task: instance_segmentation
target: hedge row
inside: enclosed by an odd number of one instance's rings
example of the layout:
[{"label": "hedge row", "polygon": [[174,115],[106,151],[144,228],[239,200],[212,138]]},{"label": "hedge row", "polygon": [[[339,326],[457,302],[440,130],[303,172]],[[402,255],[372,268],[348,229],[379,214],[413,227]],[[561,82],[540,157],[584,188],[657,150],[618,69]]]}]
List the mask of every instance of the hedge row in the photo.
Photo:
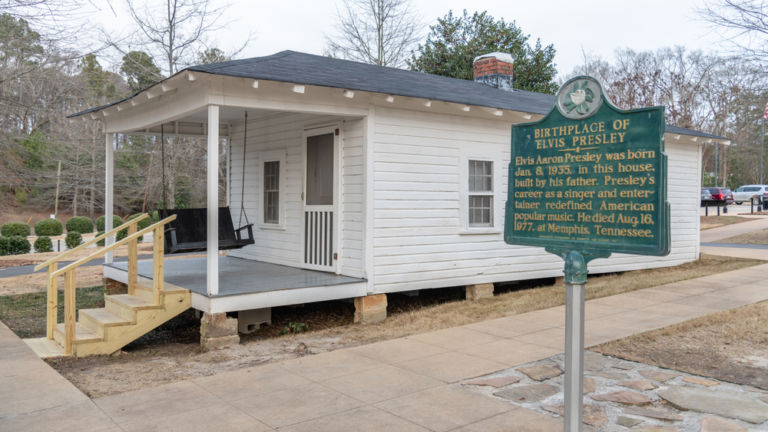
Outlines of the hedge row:
[{"label": "hedge row", "polygon": [[63,225],[60,220],[54,219],[43,219],[34,224],[34,229],[35,235],[40,236],[52,236],[61,235],[63,232]]},{"label": "hedge row", "polygon": [[35,252],[39,253],[46,252],[51,252],[53,249],[52,240],[47,236],[39,236],[35,241],[33,245]]},{"label": "hedge row", "polygon": [[29,236],[31,231],[29,226],[23,222],[10,222],[3,224],[0,228],[0,235],[5,237],[18,236],[25,237]]},{"label": "hedge row", "polygon": [[66,221],[66,228],[68,232],[91,233],[94,231],[94,222],[90,218],[83,216],[74,216]]},{"label": "hedge row", "polygon": [[25,237],[14,235],[16,236],[0,236],[0,256],[5,255],[16,255],[29,253],[31,249],[30,242]]},{"label": "hedge row", "polygon": [[[76,216],[67,220],[64,226],[58,219],[43,219],[34,224],[34,232],[38,237],[34,243],[34,251],[39,252],[49,252],[53,250],[52,242],[49,236],[61,235],[65,225],[67,232],[65,243],[70,249],[82,244],[82,233],[92,233],[94,229],[94,221],[84,216]],[[29,253],[32,249],[33,245],[25,238],[31,234],[31,228],[24,222],[7,222],[0,227],[0,256],[7,255],[13,255]],[[148,227],[156,220],[157,216],[155,211],[152,217],[140,221],[137,225],[138,230]],[[105,217],[101,216],[95,221],[99,236],[104,233]],[[113,218],[113,228],[123,224],[123,219],[115,214]],[[127,228],[118,232],[116,237],[117,241],[123,239],[127,236]],[[135,214],[128,217],[126,221],[139,217],[142,214]],[[103,239],[98,245],[104,246]]]},{"label": "hedge row", "polygon": [[[95,227],[100,231],[104,231],[105,225],[105,220],[104,216],[100,216],[95,222],[89,218],[84,216],[75,216],[68,219],[65,224],[56,219],[44,219],[35,223],[34,228],[35,235],[40,236],[54,236],[63,234],[65,226],[68,232],[78,232],[82,234],[93,233]],[[32,231],[26,223],[17,221],[13,221],[3,224],[0,228],[0,235],[7,237],[14,236],[28,237]],[[152,218],[148,218],[138,223],[139,229],[145,228],[152,223]],[[113,227],[116,227],[124,223],[120,216],[115,215],[113,218]],[[130,216],[127,220],[133,219],[140,216],[140,214],[135,214]]]}]

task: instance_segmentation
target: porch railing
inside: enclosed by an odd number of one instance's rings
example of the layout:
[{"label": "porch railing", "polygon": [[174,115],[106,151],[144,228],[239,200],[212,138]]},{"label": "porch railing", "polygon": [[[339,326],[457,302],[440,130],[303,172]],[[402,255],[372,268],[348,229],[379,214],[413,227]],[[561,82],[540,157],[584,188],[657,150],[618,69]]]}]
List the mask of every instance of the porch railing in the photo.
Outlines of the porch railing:
[{"label": "porch railing", "polygon": [[[35,271],[48,266],[47,317],[46,335],[48,339],[53,339],[53,333],[58,321],[57,307],[58,285],[57,281],[59,276],[64,276],[65,286],[64,298],[65,354],[71,354],[76,328],[76,269],[89,261],[101,257],[107,253],[123,245],[128,245],[128,294],[133,295],[138,283],[138,239],[143,235],[153,231],[153,289],[155,304],[159,305],[163,287],[164,273],[164,226],[177,218],[175,214],[141,230],[137,230],[138,222],[149,216],[145,214],[121,225],[73,249],[67,251],[35,267]],[[101,248],[84,257],[79,259],[60,269],[58,267],[60,261],[75,252],[117,233],[125,228],[129,231],[126,237],[110,245]]]}]

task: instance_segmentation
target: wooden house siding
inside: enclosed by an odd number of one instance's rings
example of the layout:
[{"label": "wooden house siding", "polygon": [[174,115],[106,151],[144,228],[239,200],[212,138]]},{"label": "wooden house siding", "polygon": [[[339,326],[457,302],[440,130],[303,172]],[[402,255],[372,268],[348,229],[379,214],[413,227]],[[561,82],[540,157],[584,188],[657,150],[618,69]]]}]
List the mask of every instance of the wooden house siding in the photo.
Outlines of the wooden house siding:
[{"label": "wooden house siding", "polygon": [[[373,186],[374,190],[373,243],[375,286],[372,291],[378,293],[561,276],[563,261],[539,248],[506,245],[503,239],[503,212],[506,196],[510,131],[508,122],[476,119],[450,115],[377,108],[375,117]],[[596,273],[675,265],[696,259],[698,252],[698,146],[667,141],[669,172],[669,201],[671,205],[672,243],[670,256],[664,257],[631,256],[618,254],[608,260],[595,260],[589,270]],[[465,165],[470,159],[493,160],[494,186],[494,227],[475,234],[466,225],[463,185],[467,182]]]}]

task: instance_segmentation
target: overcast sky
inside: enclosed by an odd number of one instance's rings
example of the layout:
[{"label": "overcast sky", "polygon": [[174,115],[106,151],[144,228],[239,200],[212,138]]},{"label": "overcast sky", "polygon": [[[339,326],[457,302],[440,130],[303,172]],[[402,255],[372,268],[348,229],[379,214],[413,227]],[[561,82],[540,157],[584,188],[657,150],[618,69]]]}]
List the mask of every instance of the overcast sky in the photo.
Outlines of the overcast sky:
[{"label": "overcast sky", "polygon": [[[560,77],[569,73],[584,60],[583,52],[611,59],[616,48],[629,48],[640,51],[680,45],[692,50],[699,49],[710,51],[721,49],[717,36],[708,25],[697,17],[696,8],[702,6],[703,0],[549,0],[530,1],[500,0],[478,1],[456,0],[412,0],[413,9],[423,20],[425,38],[429,26],[451,9],[460,14],[465,7],[471,12],[487,10],[493,17],[515,22],[534,41],[539,37],[544,45],[553,44],[557,52],[555,60]],[[253,38],[250,44],[238,57],[252,57],[272,54],[287,49],[309,53],[322,54],[325,43],[325,36],[333,31],[336,20],[336,6],[341,4],[341,0],[232,0],[223,20],[230,24],[211,37],[213,44],[226,50],[234,48],[252,32]],[[120,0],[109,0],[115,10],[110,9],[104,0],[94,0],[92,4],[102,10],[97,14],[108,27],[117,30],[124,30],[129,20],[122,9]]]}]

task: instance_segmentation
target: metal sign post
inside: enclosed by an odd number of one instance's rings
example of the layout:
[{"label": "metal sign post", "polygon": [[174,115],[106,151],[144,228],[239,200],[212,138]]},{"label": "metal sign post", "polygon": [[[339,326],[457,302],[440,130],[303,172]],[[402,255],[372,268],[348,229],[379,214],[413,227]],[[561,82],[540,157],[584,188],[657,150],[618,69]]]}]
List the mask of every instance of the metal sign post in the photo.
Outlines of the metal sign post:
[{"label": "metal sign post", "polygon": [[583,258],[578,252],[571,251],[565,259],[566,291],[566,332],[565,365],[564,400],[566,431],[581,431],[583,406],[583,371],[584,349],[584,323],[586,268]]},{"label": "metal sign post", "polygon": [[585,299],[585,284],[576,284],[566,283],[566,336],[565,369],[564,398],[566,431],[581,431],[583,406],[583,371],[584,349],[584,321]]},{"label": "metal sign post", "polygon": [[667,201],[667,158],[664,152],[664,107],[619,110],[606,99],[601,86],[593,77],[580,76],[567,81],[558,91],[554,108],[540,121],[512,126],[511,152],[505,220],[505,241],[509,244],[540,246],[564,259],[566,290],[566,332],[564,393],[565,409],[565,431],[571,432],[582,431],[585,288],[588,262],[596,258],[606,258],[615,253],[663,256],[670,252],[669,205]]},{"label": "metal sign post", "polygon": [[565,354],[564,403],[565,413],[565,432],[582,432],[583,394],[584,334],[585,292],[585,287],[587,280],[587,262],[592,259],[609,257],[609,253],[585,254],[574,250],[566,251],[547,248],[548,252],[560,255],[565,260],[564,276],[566,293]]}]

